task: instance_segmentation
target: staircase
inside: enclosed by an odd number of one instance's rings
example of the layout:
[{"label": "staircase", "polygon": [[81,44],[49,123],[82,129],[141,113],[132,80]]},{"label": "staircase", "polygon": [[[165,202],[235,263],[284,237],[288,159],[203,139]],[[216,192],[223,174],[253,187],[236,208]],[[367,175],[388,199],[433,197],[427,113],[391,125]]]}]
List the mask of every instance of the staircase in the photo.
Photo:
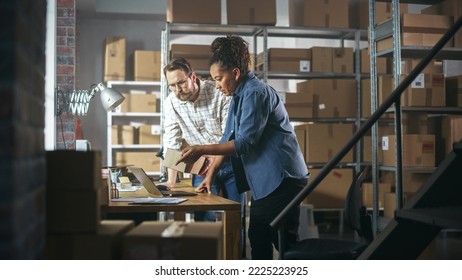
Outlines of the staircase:
[{"label": "staircase", "polygon": [[442,229],[455,229],[462,230],[462,177],[458,177],[462,175],[462,141],[455,144],[453,150],[438,167],[429,179],[413,197],[399,210],[395,211],[395,217],[359,257],[359,259],[416,259],[427,246]]}]

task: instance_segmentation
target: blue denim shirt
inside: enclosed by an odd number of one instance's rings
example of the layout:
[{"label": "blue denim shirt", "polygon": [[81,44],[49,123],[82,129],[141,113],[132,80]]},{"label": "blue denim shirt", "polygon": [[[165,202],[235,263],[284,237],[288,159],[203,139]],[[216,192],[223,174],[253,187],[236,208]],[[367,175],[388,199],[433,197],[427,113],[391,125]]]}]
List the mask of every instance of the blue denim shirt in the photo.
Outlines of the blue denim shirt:
[{"label": "blue denim shirt", "polygon": [[273,192],[281,183],[284,178],[308,178],[308,170],[302,154],[292,125],[290,124],[288,114],[281,99],[273,88],[257,79],[253,72],[249,72],[239,85],[234,93],[231,103],[225,131],[220,143],[228,142],[234,132],[235,156],[241,158],[253,199],[261,199]]}]

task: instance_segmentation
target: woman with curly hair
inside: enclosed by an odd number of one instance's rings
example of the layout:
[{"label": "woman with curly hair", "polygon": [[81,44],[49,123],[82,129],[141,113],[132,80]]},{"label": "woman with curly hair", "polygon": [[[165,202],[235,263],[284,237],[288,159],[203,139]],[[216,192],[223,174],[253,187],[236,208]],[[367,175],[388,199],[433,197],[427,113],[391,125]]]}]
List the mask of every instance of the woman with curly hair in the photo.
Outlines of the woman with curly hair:
[{"label": "woman with curly hair", "polygon": [[[226,156],[230,157],[233,165],[238,189],[242,192],[250,189],[252,197],[250,209],[249,237],[251,248],[252,259],[272,259],[272,243],[278,249],[278,236],[276,231],[271,228],[270,223],[307,183],[309,173],[287,113],[282,101],[273,88],[267,84],[260,81],[249,68],[250,56],[248,48],[248,43],[239,36],[230,35],[216,38],[211,45],[212,55],[209,62],[211,77],[215,80],[217,88],[226,96],[232,96],[225,132],[219,144],[192,146],[182,150],[182,157],[178,162],[193,163],[202,155],[222,155],[216,158],[207,175],[198,190],[209,190],[216,172]],[[288,247],[298,239],[299,208],[291,210],[284,223],[284,246]]]}]

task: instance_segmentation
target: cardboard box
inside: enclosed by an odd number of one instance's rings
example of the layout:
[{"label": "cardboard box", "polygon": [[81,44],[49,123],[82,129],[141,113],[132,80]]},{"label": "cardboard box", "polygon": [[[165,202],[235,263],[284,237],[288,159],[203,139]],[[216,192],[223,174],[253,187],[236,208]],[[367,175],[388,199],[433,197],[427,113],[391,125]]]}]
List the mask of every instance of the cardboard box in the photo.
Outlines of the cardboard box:
[{"label": "cardboard box", "polygon": [[266,0],[264,4],[259,0],[227,0],[227,24],[232,25],[265,25],[272,26],[276,25],[277,20],[276,13],[276,0]]},{"label": "cardboard box", "polygon": [[152,113],[157,112],[157,94],[135,94],[137,93],[130,94],[122,93],[125,98],[124,102],[116,108],[116,111],[121,113],[128,112],[143,112]]},{"label": "cardboard box", "polygon": [[143,168],[147,172],[160,172],[160,158],[156,157],[155,152],[115,152],[114,161],[114,165],[132,165]]},{"label": "cardboard box", "polygon": [[[303,1],[295,1],[293,2],[289,1],[290,25],[295,27],[300,20],[296,17],[300,17],[299,12],[294,12],[300,8],[303,12],[302,19],[303,17],[303,26],[310,27],[342,28],[348,28],[349,24],[349,17],[348,4],[349,0],[307,0]],[[291,19],[293,14],[295,19]]]},{"label": "cardboard box", "polygon": [[161,130],[160,125],[143,125],[139,127],[139,139],[138,143],[141,144],[148,144],[150,145],[155,144],[159,145],[160,143],[160,134]]},{"label": "cardboard box", "polygon": [[332,63],[333,64],[332,69],[334,73],[354,73],[353,52],[353,48],[342,47],[340,48],[333,48],[332,53],[333,54]]},{"label": "cardboard box", "polygon": [[[361,70],[360,68],[361,73],[370,73],[370,57],[369,50],[370,49],[366,48],[360,50]],[[388,69],[388,65],[387,58],[383,57],[376,57],[377,74],[385,74],[389,72]]]},{"label": "cardboard box", "polygon": [[160,81],[161,75],[161,51],[135,50],[134,53],[134,81]]},{"label": "cardboard box", "polygon": [[356,116],[357,101],[356,92],[356,85],[354,80],[344,79],[313,79],[298,83],[297,84],[297,93],[306,96],[304,99],[308,105],[312,107],[312,115],[307,117],[318,118],[347,118]]},{"label": "cardboard box", "polygon": [[191,23],[214,24],[221,24],[221,0],[197,0],[193,1],[187,0],[167,0],[166,21],[172,23]]},{"label": "cardboard box", "polygon": [[[352,136],[354,131],[354,124],[328,123],[313,123],[305,125],[306,135],[306,145],[305,149],[306,155],[305,161],[309,164],[328,162],[334,155],[340,151],[340,150]],[[351,149],[340,162],[344,163],[353,162],[353,152]]]},{"label": "cardboard box", "polygon": [[170,53],[171,59],[182,57],[188,60],[194,70],[209,70],[209,66],[208,63],[210,58],[212,54],[210,49],[210,45],[185,44],[172,44],[170,48]]},{"label": "cardboard box", "polygon": [[[417,46],[420,47],[424,46],[425,47],[433,47],[441,38],[444,34],[436,34],[414,33],[401,33],[401,46],[406,46],[413,47]],[[377,46],[377,52],[388,50],[393,48],[393,37],[388,37],[381,40],[377,41],[376,48]],[[452,40],[446,44],[445,47],[453,47],[453,43]]]},{"label": "cardboard box", "polygon": [[126,39],[123,37],[106,37],[105,41],[104,60],[104,81],[121,81],[126,80]]},{"label": "cardboard box", "polygon": [[87,191],[96,190],[100,188],[102,184],[101,171],[102,166],[101,151],[87,151],[85,152],[69,150],[57,150],[55,151],[46,151],[47,165],[46,175],[47,179],[47,190],[80,190]]},{"label": "cardboard box", "polygon": [[[445,79],[443,74],[419,74],[415,80],[411,84],[403,93],[403,106],[423,106],[432,107],[445,106]],[[401,75],[401,81],[405,79],[405,75]]]},{"label": "cardboard box", "polygon": [[[101,217],[99,198],[100,192],[95,189],[84,190],[80,189],[71,189],[47,188],[47,201],[46,205],[47,229],[47,233],[96,233]],[[72,179],[62,180],[61,184],[64,186]],[[76,170],[73,171],[77,174],[80,173]],[[97,171],[101,172],[101,168]]]},{"label": "cardboard box", "polygon": [[164,166],[184,173],[197,174],[198,174],[202,173],[207,166],[208,162],[209,163],[206,157],[202,156],[193,164],[192,165],[183,163],[183,162],[178,164],[178,166],[176,163],[181,156],[181,152],[179,151],[167,148],[165,152],[164,159],[163,164],[164,162]]},{"label": "cardboard box", "polygon": [[99,225],[97,231],[92,233],[47,234],[46,258],[50,260],[117,260],[122,258],[122,238],[125,233],[134,228],[134,222],[130,220],[102,220]]},{"label": "cardboard box", "polygon": [[[427,8],[421,10],[421,14],[441,15],[451,16],[454,20],[453,24],[458,19],[462,16],[462,3],[458,0],[445,0],[440,3],[428,6]],[[458,48],[462,48],[462,32],[457,32],[454,37],[454,47]]]},{"label": "cardboard box", "polygon": [[[307,72],[311,71],[310,63],[311,59],[311,52],[309,49],[293,48],[269,48],[267,52],[268,62],[268,71],[292,72],[294,73],[303,72]],[[257,57],[257,61],[256,65],[258,70],[263,70],[264,60],[264,53],[260,53]]]},{"label": "cardboard box", "polygon": [[[350,0],[349,7],[350,14],[349,18],[350,22],[350,28],[359,29],[365,29],[365,30],[369,28],[369,0]],[[375,1],[375,24],[380,23],[388,19],[392,18],[392,7],[391,3],[388,3]],[[408,4],[399,4],[400,8],[400,14],[408,12]]]},{"label": "cardboard box", "polygon": [[[402,140],[402,149],[403,153],[402,158],[402,162],[403,166],[418,166],[435,167],[435,135],[420,135],[404,134]],[[395,135],[382,136],[383,164],[386,166],[395,166]]]},{"label": "cardboard box", "polygon": [[[364,182],[362,185],[362,205],[368,208],[372,208],[373,206],[373,184],[369,182]],[[383,208],[384,206],[384,193],[391,192],[391,184],[387,183],[379,183],[378,187],[379,191],[378,198],[379,208]]]},{"label": "cardboard box", "polygon": [[[223,259],[223,225],[220,221],[215,223],[203,222],[186,223],[184,222],[163,222],[145,221],[127,233],[123,239],[123,259],[141,260],[142,259],[151,260],[160,259],[164,260],[168,259],[183,260],[204,260]],[[177,236],[170,236],[164,237],[167,228],[171,227],[175,224],[179,230]]]},{"label": "cardboard box", "polygon": [[453,144],[458,142],[462,140],[462,116],[446,116],[442,117],[441,124],[441,131],[436,134],[437,139],[436,142],[439,143],[437,151],[437,163],[440,163],[447,155],[449,153],[453,150]]},{"label": "cardboard box", "polygon": [[456,76],[452,77],[447,77],[445,80],[445,90],[446,106],[449,107],[462,107],[462,76]]},{"label": "cardboard box", "polygon": [[127,125],[113,125],[112,128],[112,144],[115,145],[130,145],[135,144],[135,128],[131,126]]},{"label": "cardboard box", "polygon": [[[429,74],[443,74],[443,64],[441,61],[433,60],[423,69],[424,70],[420,73]],[[420,60],[408,59],[402,59],[401,62],[401,74],[409,74],[420,62]]]},{"label": "cardboard box", "polygon": [[310,47],[311,55],[311,72],[333,72],[333,48],[329,47],[312,47],[311,49]]},{"label": "cardboard box", "polygon": [[452,25],[454,21],[452,17],[448,16],[440,15],[418,14],[404,13],[401,16],[401,31],[404,33],[416,33],[439,34],[445,34]]},{"label": "cardboard box", "polygon": [[[431,172],[419,172],[405,171],[405,169],[402,173],[402,188],[403,192],[408,193],[414,193],[418,191],[422,186],[429,178],[431,176]],[[396,179],[395,181],[396,172],[392,171],[382,171],[381,174],[380,181],[391,185],[393,192],[396,188]]]},{"label": "cardboard box", "polygon": [[[337,208],[344,209],[345,203],[346,195],[351,184],[353,180],[353,170],[349,168],[343,169],[333,169],[319,184],[304,200],[303,203],[314,204],[315,209],[328,208]],[[313,180],[320,173],[320,169],[309,168],[311,175],[309,180]]]}]

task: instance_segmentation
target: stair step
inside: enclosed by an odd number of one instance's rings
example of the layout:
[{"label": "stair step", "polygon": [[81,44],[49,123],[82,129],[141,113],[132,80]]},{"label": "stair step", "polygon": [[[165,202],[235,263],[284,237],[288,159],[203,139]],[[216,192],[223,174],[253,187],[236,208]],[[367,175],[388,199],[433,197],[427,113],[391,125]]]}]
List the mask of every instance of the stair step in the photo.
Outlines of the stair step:
[{"label": "stair step", "polygon": [[458,229],[462,229],[462,206],[451,206],[447,207],[424,208],[408,209],[403,209],[396,211],[396,219],[410,220],[420,222],[425,224],[432,225],[443,228]]}]

